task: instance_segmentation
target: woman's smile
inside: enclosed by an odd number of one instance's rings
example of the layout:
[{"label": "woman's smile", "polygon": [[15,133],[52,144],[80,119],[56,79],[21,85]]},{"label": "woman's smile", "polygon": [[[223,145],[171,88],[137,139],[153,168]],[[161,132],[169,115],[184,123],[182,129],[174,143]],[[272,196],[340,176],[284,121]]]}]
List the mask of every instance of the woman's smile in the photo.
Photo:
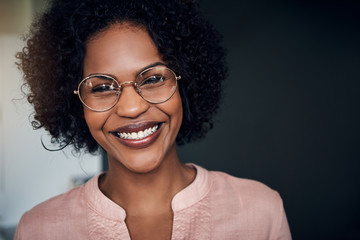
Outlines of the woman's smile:
[{"label": "woman's smile", "polygon": [[136,148],[142,148],[147,147],[153,143],[161,133],[162,128],[162,123],[154,122],[143,122],[145,123],[134,124],[125,126],[118,129],[110,132],[113,135],[117,138],[119,142],[129,147]]}]

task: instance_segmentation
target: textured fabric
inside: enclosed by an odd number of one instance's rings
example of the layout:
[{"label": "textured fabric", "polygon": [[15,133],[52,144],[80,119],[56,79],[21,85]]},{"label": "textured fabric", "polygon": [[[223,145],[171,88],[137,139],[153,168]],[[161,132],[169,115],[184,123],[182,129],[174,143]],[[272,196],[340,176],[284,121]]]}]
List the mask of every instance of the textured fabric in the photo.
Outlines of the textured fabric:
[{"label": "textured fabric", "polygon": [[[273,240],[278,239],[290,240],[291,237],[281,198],[278,193],[272,190],[263,184],[255,181],[237,178],[221,172],[208,171],[194,164],[197,171],[196,179],[187,187],[175,195],[172,201],[173,219],[172,240],[188,239],[205,240],[212,239],[241,239],[252,240],[269,239]],[[119,239],[124,240],[131,239],[125,222],[126,214],[125,210],[105,196],[98,187],[98,175],[84,185],[41,203],[23,215],[18,226],[14,239],[28,239],[33,240],[52,239]]]}]

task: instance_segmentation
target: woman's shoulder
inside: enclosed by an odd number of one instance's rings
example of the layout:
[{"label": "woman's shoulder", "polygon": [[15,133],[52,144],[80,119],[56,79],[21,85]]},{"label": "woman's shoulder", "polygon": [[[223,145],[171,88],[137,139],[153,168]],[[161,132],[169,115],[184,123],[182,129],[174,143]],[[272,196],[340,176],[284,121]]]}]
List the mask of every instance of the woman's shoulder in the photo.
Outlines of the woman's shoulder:
[{"label": "woman's shoulder", "polygon": [[241,199],[241,202],[248,200],[252,202],[257,201],[255,200],[264,201],[280,202],[282,201],[277,191],[274,190],[265,184],[256,180],[247,179],[233,176],[227,173],[220,171],[210,171],[198,165],[191,163],[190,165],[195,167],[197,170],[197,179],[202,179],[194,182],[207,185],[204,189],[208,189],[209,193],[215,196],[222,196],[221,199],[225,196],[229,196],[231,198],[237,198]]},{"label": "woman's shoulder", "polygon": [[248,190],[265,193],[269,192],[273,192],[274,190],[269,187],[265,184],[259,181],[250,179],[237,177],[224,172],[218,171],[209,171],[210,178],[212,179],[213,183],[221,185],[222,184],[230,185],[234,187],[239,190],[243,191]]},{"label": "woman's shoulder", "polygon": [[[237,199],[240,204],[244,207],[254,206],[266,209],[273,208],[277,208],[282,207],[282,200],[278,192],[261,182],[254,180],[243,178],[236,177],[226,173],[217,171],[209,171],[209,177],[212,183],[212,191],[214,195],[221,196],[227,196],[232,199]],[[275,211],[279,209],[273,209]]]},{"label": "woman's shoulder", "polygon": [[278,192],[272,189],[259,181],[236,177],[226,173],[217,171],[209,171],[196,165],[198,177],[204,179],[200,182],[206,185],[206,193],[200,202],[199,206],[206,205],[211,213],[211,217],[213,224],[212,235],[219,237],[215,239],[224,239],[226,234],[227,239],[241,239],[245,237],[247,239],[291,239],[291,236],[282,200]]},{"label": "woman's shoulder", "polygon": [[37,205],[30,210],[25,213],[23,217],[30,218],[34,218],[32,217],[41,218],[49,218],[48,214],[49,215],[52,216],[56,215],[53,213],[63,213],[67,211],[71,211],[72,208],[80,203],[82,199],[84,185],[70,190],[68,192],[58,195],[47,200]]},{"label": "woman's shoulder", "polygon": [[235,177],[226,173],[210,171],[209,174],[212,184],[210,194],[212,203],[215,207],[215,212],[219,213],[218,222],[224,221],[223,215],[230,219],[230,224],[236,223],[236,227],[248,231],[251,229],[256,229],[256,233],[260,236],[267,236],[266,239],[291,239],[291,236],[282,200],[278,192],[272,189],[263,183],[253,180]]},{"label": "woman's shoulder", "polygon": [[18,225],[14,239],[23,239],[24,236],[28,236],[27,239],[43,238],[59,227],[60,229],[64,229],[64,225],[72,225],[76,219],[82,218],[85,214],[84,201],[84,185],[70,190],[67,192],[51,198],[37,205],[23,214]]}]

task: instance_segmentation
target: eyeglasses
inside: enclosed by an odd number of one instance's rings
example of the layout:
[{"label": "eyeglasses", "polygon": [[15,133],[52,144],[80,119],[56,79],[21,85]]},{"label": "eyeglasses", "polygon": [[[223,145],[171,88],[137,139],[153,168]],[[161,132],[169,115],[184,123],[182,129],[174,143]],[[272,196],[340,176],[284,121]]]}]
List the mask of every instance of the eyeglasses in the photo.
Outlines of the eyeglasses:
[{"label": "eyeglasses", "polygon": [[74,94],[77,94],[82,103],[88,108],[97,112],[103,112],[111,109],[116,105],[120,97],[122,90],[125,86],[132,85],[137,93],[147,102],[156,104],[165,102],[171,98],[177,89],[177,81],[181,79],[180,75],[178,76],[170,69],[165,66],[157,66],[146,69],[139,73],[135,80],[136,81],[127,81],[120,84],[115,78],[104,74],[92,74],[82,80],[79,84],[77,90],[74,90]]}]

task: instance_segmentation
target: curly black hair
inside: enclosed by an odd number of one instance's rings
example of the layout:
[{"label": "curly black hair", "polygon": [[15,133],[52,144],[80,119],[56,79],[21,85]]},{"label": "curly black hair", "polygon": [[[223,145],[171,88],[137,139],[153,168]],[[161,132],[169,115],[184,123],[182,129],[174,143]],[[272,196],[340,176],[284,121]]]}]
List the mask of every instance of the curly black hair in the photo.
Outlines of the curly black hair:
[{"label": "curly black hair", "polygon": [[115,23],[127,22],[145,28],[155,44],[159,52],[169,67],[182,76],[179,86],[183,107],[183,121],[176,140],[177,145],[203,138],[213,126],[213,117],[219,106],[222,89],[222,82],[227,76],[227,70],[224,50],[221,45],[221,37],[210,22],[203,17],[198,4],[195,0],[59,0],[52,0],[44,14],[33,23],[26,39],[26,45],[21,52],[17,53],[18,63],[24,74],[24,85],[28,87],[27,99],[34,106],[35,114],[31,124],[35,129],[44,128],[51,134],[53,143],[57,143],[61,147],[72,143],[76,150],[85,149],[89,152],[95,152],[99,147],[89,130],[83,116],[83,107],[77,96],[72,93],[82,78],[86,40]]}]

